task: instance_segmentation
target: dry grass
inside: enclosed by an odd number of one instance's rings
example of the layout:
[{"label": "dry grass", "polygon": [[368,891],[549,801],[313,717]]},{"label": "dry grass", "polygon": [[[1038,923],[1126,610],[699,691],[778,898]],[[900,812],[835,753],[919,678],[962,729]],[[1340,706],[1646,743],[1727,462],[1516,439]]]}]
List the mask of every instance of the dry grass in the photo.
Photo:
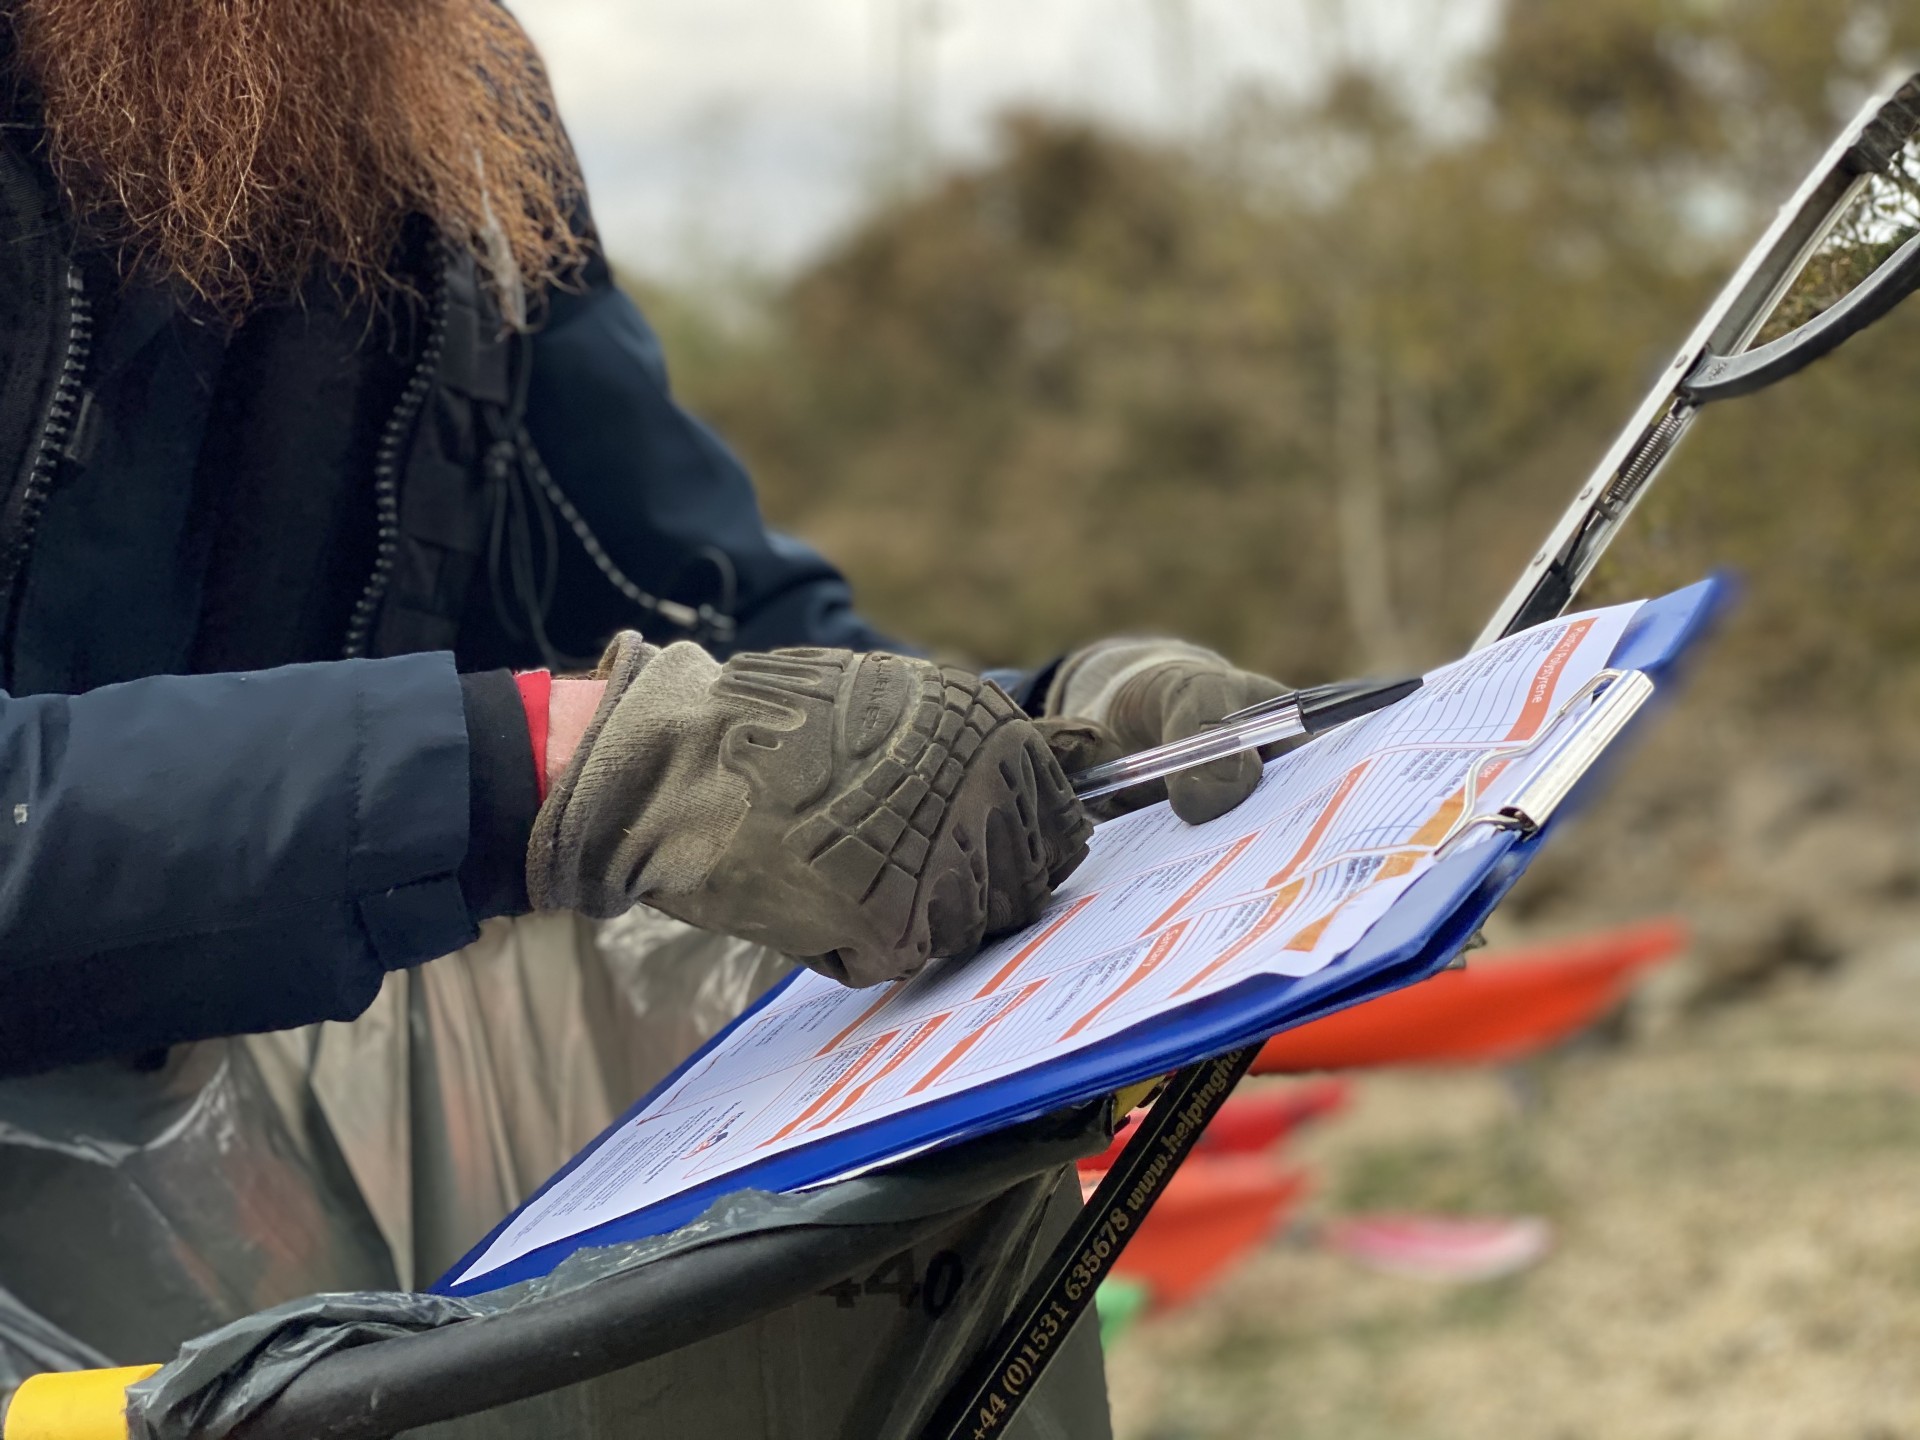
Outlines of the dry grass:
[{"label": "dry grass", "polygon": [[1335,1440],[1537,1437],[1541,1440],[1749,1440],[1920,1435],[1920,1100],[1920,931],[1849,955],[1824,976],[1786,972],[1731,1005],[1666,1021],[1623,1043],[1586,1046],[1524,1074],[1380,1075],[1364,1082],[1359,1107],[1302,1146],[1323,1177],[1319,1206],[1545,1213],[1557,1227],[1556,1253],[1531,1273],[1486,1285],[1454,1287],[1368,1273],[1295,1237],[1264,1252],[1200,1305],[1137,1327],[1109,1356],[1117,1435],[1126,1440],[1261,1436]]}]

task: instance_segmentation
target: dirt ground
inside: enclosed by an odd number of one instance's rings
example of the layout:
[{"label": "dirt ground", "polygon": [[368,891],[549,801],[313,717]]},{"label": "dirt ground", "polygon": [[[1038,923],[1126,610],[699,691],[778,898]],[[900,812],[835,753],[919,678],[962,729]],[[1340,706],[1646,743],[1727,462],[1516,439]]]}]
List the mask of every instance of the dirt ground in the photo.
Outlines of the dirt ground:
[{"label": "dirt ground", "polygon": [[[1199,1304],[1137,1325],[1108,1355],[1116,1430],[1121,1440],[1270,1436],[1301,1440],[1534,1440],[1800,1440],[1920,1438],[1920,835],[1900,786],[1864,784],[1828,750],[1780,750],[1714,786],[1707,739],[1695,736],[1641,757],[1625,783],[1502,915],[1495,942],[1677,909],[1700,937],[1692,955],[1647,986],[1604,1033],[1516,1071],[1370,1075],[1355,1105],[1295,1146],[1317,1171],[1318,1195],[1298,1224]],[[1551,1257],[1521,1276],[1474,1286],[1377,1275],[1311,1244],[1316,1215],[1393,1209],[1547,1216],[1557,1237]]]}]

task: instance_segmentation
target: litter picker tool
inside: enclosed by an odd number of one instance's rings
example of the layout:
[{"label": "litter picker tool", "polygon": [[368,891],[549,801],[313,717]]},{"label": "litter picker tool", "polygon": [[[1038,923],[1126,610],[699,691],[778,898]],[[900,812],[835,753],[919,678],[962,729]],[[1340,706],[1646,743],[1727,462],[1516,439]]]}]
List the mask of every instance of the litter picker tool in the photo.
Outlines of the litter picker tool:
[{"label": "litter picker tool", "polygon": [[1600,461],[1477,639],[1475,649],[1563,613],[1704,406],[1760,391],[1799,371],[1884,317],[1920,284],[1920,75],[1914,74],[1870,99],[1834,141],[1744,260]]}]

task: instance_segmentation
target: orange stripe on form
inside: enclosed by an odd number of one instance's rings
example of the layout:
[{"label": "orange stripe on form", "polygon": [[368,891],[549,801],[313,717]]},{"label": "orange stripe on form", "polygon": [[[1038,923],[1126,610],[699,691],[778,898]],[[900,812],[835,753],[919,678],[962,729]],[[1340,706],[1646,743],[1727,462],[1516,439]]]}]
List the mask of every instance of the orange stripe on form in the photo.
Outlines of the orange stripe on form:
[{"label": "orange stripe on form", "polygon": [[1175,948],[1189,924],[1183,920],[1166,931],[1156,939],[1145,957],[1123,983],[1077,1020],[1060,1038],[1061,1043],[1071,1039],[1082,1031],[1130,990],[1149,977]]},{"label": "orange stripe on form", "polygon": [[1074,901],[1039,934],[1019,949],[990,979],[974,998],[984,998],[993,993],[1027,961],[1037,953],[1051,940],[1082,910],[1096,898],[1096,894],[1089,894]]},{"label": "orange stripe on form", "polygon": [[884,986],[879,997],[856,1018],[828,1041],[816,1054],[814,1058],[822,1058],[836,1049],[863,1025],[885,1007],[902,982],[894,981]]},{"label": "orange stripe on form", "polygon": [[1276,926],[1297,901],[1306,886],[1303,878],[1289,883],[1270,899],[1265,910],[1246,934],[1233,942],[1217,957],[1172,992],[1175,998],[1190,992],[1243,954]]},{"label": "orange stripe on form", "polygon": [[1345,907],[1374,886],[1409,873],[1420,857],[1418,852],[1402,851],[1391,855],[1366,883],[1340,901],[1325,915],[1298,932],[1283,948],[1292,952],[1310,951],[1320,940],[1329,926]]},{"label": "orange stripe on form", "polygon": [[1594,621],[1590,618],[1572,623],[1547,654],[1533,681],[1521,714],[1506,739],[1511,742],[1532,739],[1546,719],[1555,686],[1579,646],[1593,627]]},{"label": "orange stripe on form", "polygon": [[833,1114],[823,1117],[814,1123],[814,1129],[830,1125],[866,1098],[865,1094],[914,1057],[914,1052],[933,1037],[933,1033],[952,1016],[952,1009],[928,1020],[923,1020],[910,1039],[893,1053],[893,1059],[860,1082],[860,1086],[833,1108]]},{"label": "orange stripe on form", "polygon": [[1389,857],[1374,878],[1373,884],[1397,878],[1410,872],[1420,857],[1417,853],[1410,851],[1400,851]]},{"label": "orange stripe on form", "polygon": [[1045,980],[1036,980],[1028,984],[994,1016],[973,1030],[957,1044],[930,1070],[908,1089],[907,1094],[917,1094],[930,1087],[961,1059],[993,1028],[1044,986]]},{"label": "orange stripe on form", "polygon": [[1346,902],[1342,901],[1324,916],[1305,927],[1294,935],[1282,949],[1291,952],[1310,952],[1323,936]]},{"label": "orange stripe on form", "polygon": [[830,1113],[817,1122],[814,1128],[820,1128],[831,1123],[857,1104],[884,1078],[898,1069],[917,1052],[951,1015],[950,1010],[923,1021],[905,1044],[870,1077],[849,1093],[846,1099]]},{"label": "orange stripe on form", "polygon": [[1436,811],[1409,839],[1409,844],[1430,849],[1437,846],[1452,828],[1465,810],[1466,792],[1463,786],[1442,802]]},{"label": "orange stripe on form", "polygon": [[1341,779],[1328,803],[1314,823],[1298,850],[1282,869],[1269,879],[1267,888],[1276,888],[1287,882],[1301,865],[1305,863],[1331,826],[1339,810],[1353,793],[1371,762],[1364,759],[1347,772]]},{"label": "orange stripe on form", "polygon": [[[1571,658],[1592,627],[1593,620],[1575,621],[1548,653],[1530,685],[1527,700],[1503,744],[1532,740],[1546,719],[1553,691]],[[1438,845],[1459,819],[1465,808],[1464,786],[1443,802],[1440,808],[1410,839],[1409,844],[1430,847]],[[1512,762],[1504,758],[1485,768],[1478,778],[1477,788],[1483,795]]]},{"label": "orange stripe on form", "polygon": [[798,1115],[756,1148],[763,1148],[786,1138],[804,1125],[836,1098],[857,1079],[860,1073],[900,1033],[896,1030],[887,1032],[873,1040],[855,1062],[819,1096]]},{"label": "orange stripe on form", "polygon": [[1211,866],[1165,911],[1140,932],[1142,936],[1149,934],[1165,925],[1202,894],[1235,862],[1258,837],[1259,832],[1253,832],[1234,841],[1220,859]]}]

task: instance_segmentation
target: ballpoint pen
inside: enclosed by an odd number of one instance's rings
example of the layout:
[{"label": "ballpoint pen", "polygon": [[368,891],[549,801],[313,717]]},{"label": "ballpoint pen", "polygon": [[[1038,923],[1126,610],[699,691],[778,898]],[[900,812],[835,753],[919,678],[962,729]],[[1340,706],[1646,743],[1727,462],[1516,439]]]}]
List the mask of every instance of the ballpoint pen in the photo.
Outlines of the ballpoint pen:
[{"label": "ballpoint pen", "polygon": [[1068,778],[1076,794],[1083,800],[1096,799],[1239,753],[1302,735],[1315,735],[1388,706],[1417,691],[1424,682],[1418,676],[1386,681],[1348,681],[1290,692],[1226,716],[1220,722],[1195,735],[1082,770]]}]

